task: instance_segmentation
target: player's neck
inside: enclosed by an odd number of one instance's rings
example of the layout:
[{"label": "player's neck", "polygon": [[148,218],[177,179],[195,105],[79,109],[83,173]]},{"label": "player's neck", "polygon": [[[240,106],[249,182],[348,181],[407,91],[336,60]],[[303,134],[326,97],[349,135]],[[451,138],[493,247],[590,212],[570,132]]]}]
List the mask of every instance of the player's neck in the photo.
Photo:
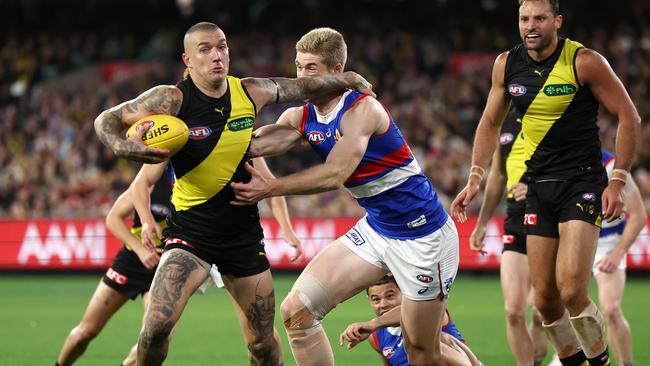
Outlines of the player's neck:
[{"label": "player's neck", "polygon": [[556,50],[559,44],[559,39],[556,35],[548,46],[541,50],[529,50],[527,51],[530,58],[536,62],[540,62],[545,60],[549,58]]},{"label": "player's neck", "polygon": [[199,78],[191,78],[197,88],[204,94],[210,97],[215,98],[220,98],[226,93],[227,89],[227,83],[226,79],[217,84],[212,84],[206,81]]},{"label": "player's neck", "polygon": [[343,94],[339,92],[334,92],[336,93],[329,94],[313,100],[312,103],[314,106],[317,113],[321,115],[326,115],[331,112],[334,108],[339,102],[343,95]]}]

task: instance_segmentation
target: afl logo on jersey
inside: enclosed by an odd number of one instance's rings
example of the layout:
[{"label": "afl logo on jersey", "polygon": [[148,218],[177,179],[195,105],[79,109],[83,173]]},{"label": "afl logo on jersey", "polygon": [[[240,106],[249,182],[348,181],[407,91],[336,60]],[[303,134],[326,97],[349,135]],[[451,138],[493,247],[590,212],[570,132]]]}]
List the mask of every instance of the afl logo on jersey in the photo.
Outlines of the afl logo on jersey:
[{"label": "afl logo on jersey", "polygon": [[500,137],[500,144],[502,145],[506,145],[513,141],[514,137],[515,136],[511,133],[502,133]]},{"label": "afl logo on jersey", "polygon": [[525,86],[518,84],[511,84],[508,86],[508,90],[511,95],[517,97],[515,96],[520,96],[526,94],[527,90]]},{"label": "afl logo on jersey", "polygon": [[211,129],[207,127],[193,127],[189,129],[189,137],[190,139],[199,140],[207,138],[211,133]]},{"label": "afl logo on jersey", "polygon": [[425,283],[429,283],[433,282],[434,279],[430,276],[422,274],[418,274],[416,277],[418,281]]},{"label": "afl logo on jersey", "polygon": [[394,355],[395,351],[393,347],[384,347],[382,350],[382,355],[387,359],[391,358]]},{"label": "afl logo on jersey", "polygon": [[322,132],[318,131],[312,131],[307,134],[307,138],[309,142],[310,143],[316,145],[320,144],[325,140],[325,136]]}]

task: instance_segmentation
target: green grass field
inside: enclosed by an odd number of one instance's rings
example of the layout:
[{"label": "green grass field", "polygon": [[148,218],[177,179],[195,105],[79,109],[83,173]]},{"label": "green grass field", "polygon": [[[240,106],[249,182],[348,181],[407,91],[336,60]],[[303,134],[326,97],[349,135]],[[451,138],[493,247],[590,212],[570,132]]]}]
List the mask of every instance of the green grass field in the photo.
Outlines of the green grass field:
[{"label": "green grass field", "polygon": [[[1,275],[0,280],[0,365],[53,365],[59,350],[70,329],[79,321],[87,303],[97,284],[100,276],[13,276]],[[171,345],[166,365],[247,365],[246,351],[229,298],[223,290],[210,289],[207,294],[193,297],[184,313]],[[450,309],[455,320],[470,346],[486,365],[514,365],[506,342],[502,309],[502,298],[497,278],[460,275],[455,283],[450,302]],[[77,364],[117,366],[137,339],[142,315],[141,301],[137,300],[126,304],[114,317],[103,331],[91,344]],[[338,365],[380,365],[379,356],[364,343],[349,352],[338,346],[338,335],[349,322],[364,320],[373,315],[364,295],[359,295],[333,310],[324,321]],[[650,280],[646,278],[629,280],[624,303],[624,310],[633,329],[635,358],[635,365],[650,365],[650,319],[646,312],[650,306]],[[277,306],[294,282],[295,276],[281,275],[276,277]],[[276,321],[282,337],[286,365],[294,365],[280,322]]]}]

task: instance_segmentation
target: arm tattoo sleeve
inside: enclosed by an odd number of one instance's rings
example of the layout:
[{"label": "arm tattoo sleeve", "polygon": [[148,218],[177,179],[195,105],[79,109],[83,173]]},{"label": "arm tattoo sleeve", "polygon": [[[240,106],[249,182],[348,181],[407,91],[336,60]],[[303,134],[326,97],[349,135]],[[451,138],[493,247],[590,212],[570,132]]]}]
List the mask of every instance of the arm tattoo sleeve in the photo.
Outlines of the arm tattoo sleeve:
[{"label": "arm tattoo sleeve", "polygon": [[351,86],[349,80],[347,80],[345,72],[339,74],[322,76],[318,77],[304,77],[296,79],[278,78],[272,78],[279,85],[279,103],[290,102],[302,102],[309,99],[333,92],[339,91]]},{"label": "arm tattoo sleeve", "polygon": [[125,102],[106,111],[100,114],[95,121],[95,130],[100,140],[107,146],[111,147],[115,150],[125,151],[122,149],[129,145],[126,141],[120,138],[120,132],[127,126],[148,115],[155,114],[165,114],[178,115],[182,101],[182,93],[178,88],[169,86],[157,86],[145,92],[133,100]]}]

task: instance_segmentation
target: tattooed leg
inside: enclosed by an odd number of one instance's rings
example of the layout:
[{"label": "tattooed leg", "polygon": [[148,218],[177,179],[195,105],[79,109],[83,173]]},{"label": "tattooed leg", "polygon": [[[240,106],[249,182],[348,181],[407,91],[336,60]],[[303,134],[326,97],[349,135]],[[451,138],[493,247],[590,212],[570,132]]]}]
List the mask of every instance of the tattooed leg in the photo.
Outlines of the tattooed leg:
[{"label": "tattooed leg", "polygon": [[275,300],[270,271],[268,270],[260,274],[243,278],[224,277],[226,286],[234,300],[238,314],[242,331],[248,348],[250,365],[264,365],[277,366],[280,361],[280,347],[274,336],[274,330],[273,326],[275,313]]},{"label": "tattooed leg", "polygon": [[156,272],[150,292],[150,302],[147,308],[143,327],[138,342],[138,365],[161,365],[167,355],[168,345],[168,337],[179,318],[189,298],[208,275],[207,264],[192,254],[181,249],[173,249],[164,254]]}]

